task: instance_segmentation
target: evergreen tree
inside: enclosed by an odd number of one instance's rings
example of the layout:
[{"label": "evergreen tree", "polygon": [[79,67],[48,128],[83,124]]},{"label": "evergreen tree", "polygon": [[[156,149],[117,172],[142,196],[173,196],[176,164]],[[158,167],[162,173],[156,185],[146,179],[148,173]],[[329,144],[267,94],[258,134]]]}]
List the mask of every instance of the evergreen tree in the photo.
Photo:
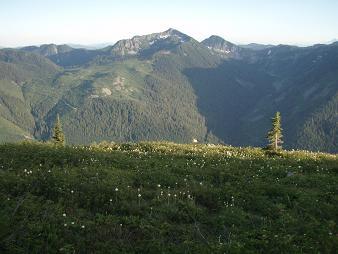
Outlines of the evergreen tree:
[{"label": "evergreen tree", "polygon": [[268,148],[276,152],[282,148],[281,144],[283,143],[282,138],[281,118],[280,112],[276,112],[276,114],[274,118],[272,118],[272,128],[268,133],[267,138],[269,141],[269,143]]},{"label": "evergreen tree", "polygon": [[53,134],[52,139],[53,143],[57,145],[61,145],[64,146],[65,144],[65,136],[62,130],[61,122],[58,114],[57,117],[55,125],[53,129]]}]

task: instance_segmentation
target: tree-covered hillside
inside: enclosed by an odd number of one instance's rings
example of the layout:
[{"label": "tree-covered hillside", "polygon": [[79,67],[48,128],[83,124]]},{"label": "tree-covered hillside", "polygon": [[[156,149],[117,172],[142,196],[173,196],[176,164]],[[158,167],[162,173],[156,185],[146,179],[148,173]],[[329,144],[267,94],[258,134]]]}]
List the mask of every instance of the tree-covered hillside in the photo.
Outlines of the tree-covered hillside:
[{"label": "tree-covered hillside", "polygon": [[[241,60],[228,59],[215,68],[195,68],[185,70],[185,74],[189,77],[198,97],[197,103],[201,113],[207,120],[208,127],[217,136],[227,143],[238,145],[256,145],[263,146],[265,141],[263,137],[267,132],[270,119],[276,111],[281,111],[285,133],[285,143],[287,148],[304,148],[312,150],[332,151],[337,153],[337,129],[338,123],[337,118],[336,95],[338,91],[338,45],[321,45],[305,48],[301,48],[282,45],[254,52],[250,55],[244,54]],[[316,124],[309,124],[315,118]],[[311,125],[311,134],[309,134],[309,125]]]},{"label": "tree-covered hillside", "polygon": [[24,52],[19,50],[4,49],[0,51],[0,141],[8,141],[21,140],[25,138],[33,138],[35,130],[35,121],[34,116],[31,111],[31,102],[26,98],[24,90],[26,86],[28,86],[33,82],[41,84],[45,84],[51,82],[52,78],[59,73],[62,69],[46,58],[36,54]]},{"label": "tree-covered hillside", "polygon": [[265,136],[269,128],[270,118],[279,110],[282,116],[282,124],[285,131],[285,147],[337,152],[337,118],[336,95],[338,91],[338,44],[320,45],[303,48],[283,45],[259,49],[241,48],[216,36],[211,37],[201,43],[173,28],[163,32],[121,40],[114,45],[98,50],[74,49],[66,45],[43,45],[39,47],[25,47],[20,50],[0,49],[0,140],[4,141],[31,138],[42,140],[50,138],[57,113],[63,124],[68,143],[85,144],[104,140],[123,141],[156,140],[169,140],[177,142],[189,142],[195,138],[202,142],[212,142],[236,145],[249,145],[262,146],[266,145]]}]

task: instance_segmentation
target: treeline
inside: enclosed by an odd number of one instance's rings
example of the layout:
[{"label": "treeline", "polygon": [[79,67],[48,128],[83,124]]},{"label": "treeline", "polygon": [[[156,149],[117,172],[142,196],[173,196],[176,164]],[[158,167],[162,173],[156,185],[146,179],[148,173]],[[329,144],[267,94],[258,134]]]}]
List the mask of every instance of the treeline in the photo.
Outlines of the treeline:
[{"label": "treeline", "polygon": [[[282,146],[283,142],[282,140],[283,134],[282,136],[281,117],[280,112],[276,112],[276,114],[272,120],[272,126],[266,137],[267,138],[269,142],[267,146],[266,147],[267,150],[276,154],[280,151],[282,150]],[[52,135],[51,140],[54,144],[63,146],[66,144],[66,140],[65,135],[62,129],[61,120],[60,122],[59,114],[57,114],[57,115]],[[124,119],[128,119],[128,121],[132,121],[132,118],[125,116]],[[197,143],[198,141],[195,137],[192,141],[193,143]],[[153,139],[155,140],[163,140],[163,136],[162,138]],[[120,140],[112,139],[115,141],[122,141],[124,140]],[[151,133],[152,129],[149,129],[149,133]],[[128,134],[128,130],[126,130],[126,134]],[[111,140],[111,137],[107,139],[107,140]],[[87,133],[85,133],[85,136],[87,136]],[[149,139],[149,136],[148,138],[145,139]],[[123,132],[123,130],[120,131]]]}]

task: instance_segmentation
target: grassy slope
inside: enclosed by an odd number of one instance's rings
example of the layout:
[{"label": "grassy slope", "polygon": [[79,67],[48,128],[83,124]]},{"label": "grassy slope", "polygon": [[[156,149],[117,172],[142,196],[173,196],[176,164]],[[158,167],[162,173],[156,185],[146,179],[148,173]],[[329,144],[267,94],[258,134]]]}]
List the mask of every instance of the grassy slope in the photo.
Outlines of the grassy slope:
[{"label": "grassy slope", "polygon": [[32,144],[9,144],[0,146],[0,253],[7,253],[108,253],[225,253],[333,253],[338,247],[337,231],[338,197],[338,159],[336,155],[302,152],[286,152],[280,157],[266,157],[261,149],[198,145],[178,145],[170,143],[129,144],[103,145],[95,147],[55,148],[46,145]]}]

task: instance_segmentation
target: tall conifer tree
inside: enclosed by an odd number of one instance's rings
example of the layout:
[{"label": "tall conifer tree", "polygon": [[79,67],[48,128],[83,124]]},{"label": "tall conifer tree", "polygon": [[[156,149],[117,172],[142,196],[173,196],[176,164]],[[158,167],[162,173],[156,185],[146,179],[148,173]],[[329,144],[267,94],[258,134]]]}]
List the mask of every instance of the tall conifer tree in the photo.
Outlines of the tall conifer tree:
[{"label": "tall conifer tree", "polygon": [[55,125],[53,129],[53,133],[52,140],[54,144],[64,146],[65,144],[65,136],[63,132],[61,122],[58,113],[56,120]]},{"label": "tall conifer tree", "polygon": [[280,112],[276,112],[276,114],[274,118],[272,118],[272,127],[270,131],[268,133],[267,138],[269,141],[269,143],[268,148],[276,152],[279,150],[283,149],[282,148],[281,144],[283,143],[282,139],[283,135],[282,134],[281,121],[281,117]]}]

